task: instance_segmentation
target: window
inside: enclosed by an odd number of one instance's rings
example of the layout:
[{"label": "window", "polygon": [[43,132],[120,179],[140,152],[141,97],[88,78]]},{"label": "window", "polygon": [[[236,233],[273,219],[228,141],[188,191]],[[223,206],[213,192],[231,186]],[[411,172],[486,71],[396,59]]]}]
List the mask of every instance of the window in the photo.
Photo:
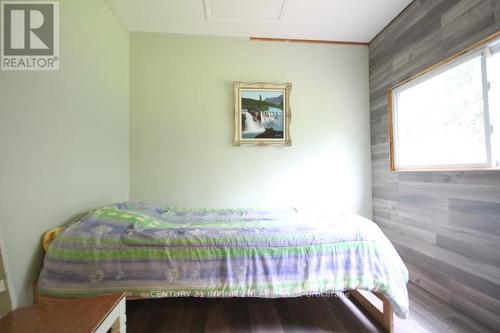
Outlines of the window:
[{"label": "window", "polygon": [[496,40],[445,62],[445,64],[426,71],[389,91],[389,114],[390,120],[391,170],[431,170],[454,169],[489,169],[500,168],[500,40]]}]

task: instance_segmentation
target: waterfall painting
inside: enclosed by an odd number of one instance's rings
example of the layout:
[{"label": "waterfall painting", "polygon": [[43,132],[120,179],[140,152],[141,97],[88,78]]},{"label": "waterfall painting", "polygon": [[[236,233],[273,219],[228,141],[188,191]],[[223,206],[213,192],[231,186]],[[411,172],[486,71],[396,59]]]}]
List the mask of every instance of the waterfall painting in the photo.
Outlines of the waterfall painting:
[{"label": "waterfall painting", "polygon": [[290,97],[291,84],[248,83],[234,82],[235,98],[235,144],[255,144],[259,145],[278,144],[291,145],[290,132],[290,124],[291,114],[289,101]]}]

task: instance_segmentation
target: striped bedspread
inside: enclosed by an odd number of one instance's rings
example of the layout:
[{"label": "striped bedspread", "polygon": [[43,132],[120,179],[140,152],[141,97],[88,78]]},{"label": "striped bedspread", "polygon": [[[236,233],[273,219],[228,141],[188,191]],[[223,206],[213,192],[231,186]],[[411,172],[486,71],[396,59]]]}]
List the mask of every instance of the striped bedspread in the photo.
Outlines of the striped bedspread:
[{"label": "striped bedspread", "polygon": [[304,212],[293,208],[277,210],[263,209],[195,209],[161,208],[139,203],[125,202],[97,209],[71,225],[53,241],[47,252],[39,281],[40,294],[63,297],[71,297],[123,291],[131,296],[148,297],[178,297],[187,296],[210,297],[290,297],[331,293],[354,289],[377,291],[387,296],[399,317],[406,317],[408,310],[408,298],[406,286],[408,279],[407,269],[392,245],[375,223],[358,216],[340,213]]}]

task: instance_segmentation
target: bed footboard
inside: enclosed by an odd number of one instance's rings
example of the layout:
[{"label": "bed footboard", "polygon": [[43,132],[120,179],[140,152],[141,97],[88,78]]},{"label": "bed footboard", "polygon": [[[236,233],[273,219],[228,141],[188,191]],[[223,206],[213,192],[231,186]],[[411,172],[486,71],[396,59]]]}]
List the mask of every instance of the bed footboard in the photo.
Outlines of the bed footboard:
[{"label": "bed footboard", "polygon": [[392,306],[387,298],[382,294],[375,292],[370,294],[374,295],[382,301],[382,310],[378,307],[363,294],[364,293],[357,290],[350,290],[349,294],[356,303],[365,310],[377,323],[381,325],[385,332],[390,333],[394,333],[394,326],[393,311]]}]

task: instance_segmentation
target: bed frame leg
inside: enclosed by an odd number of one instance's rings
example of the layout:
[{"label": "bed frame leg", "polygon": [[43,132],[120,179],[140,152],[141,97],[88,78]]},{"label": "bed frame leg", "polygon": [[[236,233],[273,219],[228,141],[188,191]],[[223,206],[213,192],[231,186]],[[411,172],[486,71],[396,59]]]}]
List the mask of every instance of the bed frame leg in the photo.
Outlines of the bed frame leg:
[{"label": "bed frame leg", "polygon": [[381,325],[385,332],[390,333],[394,333],[394,324],[393,311],[392,306],[387,298],[383,295],[379,293],[374,293],[383,303],[383,307],[382,311],[378,308],[367,298],[359,291],[355,290],[350,290],[349,293],[358,305],[368,312],[368,313],[377,323]]}]

